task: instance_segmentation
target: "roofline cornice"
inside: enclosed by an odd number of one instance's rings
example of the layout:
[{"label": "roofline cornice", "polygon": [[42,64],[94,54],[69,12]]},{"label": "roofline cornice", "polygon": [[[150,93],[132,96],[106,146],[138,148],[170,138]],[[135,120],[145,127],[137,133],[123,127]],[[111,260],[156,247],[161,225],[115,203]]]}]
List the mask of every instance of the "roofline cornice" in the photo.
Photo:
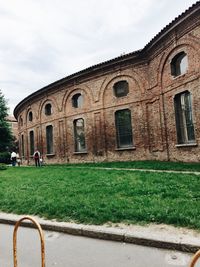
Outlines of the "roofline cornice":
[{"label": "roofline cornice", "polygon": [[144,61],[144,55],[157,45],[159,41],[169,34],[171,32],[178,26],[184,22],[188,18],[194,14],[200,12],[200,0],[199,0],[184,12],[177,17],[170,23],[166,26],[155,36],[151,40],[143,49],[132,52],[112,59],[92,66],[80,71],[65,77],[50,84],[42,88],[31,94],[25,98],[16,106],[14,110],[14,115],[16,119],[19,112],[23,105],[34,98],[50,90],[71,82],[77,79],[86,77],[98,72],[110,69],[115,66],[119,64],[124,64],[129,62],[129,61],[133,63],[138,60]]}]

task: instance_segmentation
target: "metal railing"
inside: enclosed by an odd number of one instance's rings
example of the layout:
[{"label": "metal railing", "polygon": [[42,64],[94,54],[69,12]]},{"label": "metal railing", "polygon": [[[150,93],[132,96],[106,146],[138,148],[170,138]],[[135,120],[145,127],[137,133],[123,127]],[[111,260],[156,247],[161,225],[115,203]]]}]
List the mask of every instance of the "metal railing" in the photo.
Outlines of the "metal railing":
[{"label": "metal railing", "polygon": [[[32,222],[36,227],[38,231],[40,236],[41,246],[41,267],[45,267],[45,250],[44,235],[41,227],[39,223],[34,219],[30,216],[26,216],[22,218],[15,224],[13,235],[13,253],[14,267],[18,267],[17,258],[17,231],[19,227],[24,220],[28,220]],[[194,255],[191,260],[189,267],[195,267],[195,266],[197,262],[200,257],[200,250],[198,250]]]},{"label": "metal railing", "polygon": [[41,267],[45,267],[45,250],[44,239],[44,235],[42,229],[40,225],[36,220],[29,216],[26,216],[22,218],[15,224],[13,235],[13,255],[14,267],[18,267],[17,258],[17,231],[20,225],[24,220],[28,220],[32,222],[36,227],[38,231],[40,236],[41,246]]},{"label": "metal railing", "polygon": [[190,265],[190,267],[194,267],[197,261],[200,257],[200,250],[198,250],[194,255],[192,258]]}]

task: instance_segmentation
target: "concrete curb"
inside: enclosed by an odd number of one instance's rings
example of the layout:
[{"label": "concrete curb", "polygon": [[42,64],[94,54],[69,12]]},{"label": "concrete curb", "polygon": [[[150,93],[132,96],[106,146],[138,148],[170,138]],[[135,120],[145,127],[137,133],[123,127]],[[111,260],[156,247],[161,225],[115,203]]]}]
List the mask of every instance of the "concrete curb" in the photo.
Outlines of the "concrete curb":
[{"label": "concrete curb", "polygon": [[[148,227],[138,226],[132,226],[131,229],[122,229],[114,227],[99,226],[91,225],[84,225],[80,224],[68,223],[46,220],[40,218],[36,216],[33,216],[40,224],[43,230],[60,232],[73,235],[85,236],[86,237],[101,239],[115,241],[128,243],[159,248],[175,250],[194,253],[200,248],[200,233],[194,232],[196,234],[186,233],[185,232],[174,234],[176,233],[167,233],[161,229],[153,230]],[[16,222],[24,216],[22,215],[16,215],[12,214],[0,213],[0,223],[3,224],[15,225]],[[34,228],[34,226],[31,222],[27,221],[22,223],[22,226],[27,227]]]}]

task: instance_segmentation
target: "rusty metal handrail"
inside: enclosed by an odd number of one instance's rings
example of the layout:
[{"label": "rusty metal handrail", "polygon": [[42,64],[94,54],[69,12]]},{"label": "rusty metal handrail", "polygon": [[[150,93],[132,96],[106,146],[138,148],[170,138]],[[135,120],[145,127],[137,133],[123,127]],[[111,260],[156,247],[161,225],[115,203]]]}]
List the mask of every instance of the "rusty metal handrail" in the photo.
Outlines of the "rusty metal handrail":
[{"label": "rusty metal handrail", "polygon": [[190,265],[190,267],[194,267],[197,261],[200,257],[200,250],[198,250],[194,255],[192,258]]},{"label": "rusty metal handrail", "polygon": [[22,221],[27,220],[31,221],[36,227],[38,229],[40,237],[41,245],[41,267],[45,267],[45,250],[44,239],[44,235],[42,229],[40,225],[36,220],[29,216],[26,216],[22,218],[15,224],[13,235],[13,253],[14,267],[17,267],[17,234],[18,227],[19,227]]}]

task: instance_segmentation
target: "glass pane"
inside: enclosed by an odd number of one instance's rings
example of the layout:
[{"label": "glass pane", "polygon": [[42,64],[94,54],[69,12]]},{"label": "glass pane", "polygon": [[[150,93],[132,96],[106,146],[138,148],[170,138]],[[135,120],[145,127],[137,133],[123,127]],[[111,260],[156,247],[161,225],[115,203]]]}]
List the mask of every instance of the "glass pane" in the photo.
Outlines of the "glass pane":
[{"label": "glass pane", "polygon": [[53,152],[53,128],[50,124],[50,126],[47,126],[46,129],[46,134],[47,150],[47,154],[52,154]]},{"label": "glass pane", "polygon": [[180,95],[175,97],[175,114],[176,124],[177,140],[179,144],[180,144],[184,143],[184,139],[185,139],[183,135],[184,131],[183,130],[183,119],[182,115],[181,100]]},{"label": "glass pane", "polygon": [[187,54],[183,51],[179,53],[172,59],[171,64],[171,75],[176,76],[182,75],[182,74],[186,73],[188,66]]},{"label": "glass pane", "polygon": [[32,112],[29,112],[29,121],[32,121],[33,120],[33,116]]},{"label": "glass pane", "polygon": [[128,82],[126,81],[120,81],[114,84],[114,93],[116,97],[120,97],[125,96],[127,95],[129,91],[128,86]]},{"label": "glass pane", "polygon": [[116,127],[117,139],[117,144],[119,148],[128,147],[133,146],[132,133],[131,114],[130,110],[126,109],[126,110],[117,111],[115,114]]},{"label": "glass pane", "polygon": [[24,158],[24,135],[22,135],[21,138],[21,143],[22,155]]},{"label": "glass pane", "polygon": [[186,73],[188,67],[188,63],[186,53],[180,60],[180,74],[182,74]]},{"label": "glass pane", "polygon": [[51,104],[47,104],[45,107],[45,115],[51,115],[52,111],[51,108]]},{"label": "glass pane", "polygon": [[83,119],[79,119],[74,121],[74,128],[75,144],[75,151],[77,152],[81,152],[85,151],[86,147],[85,139],[84,126],[84,121]]},{"label": "glass pane", "polygon": [[32,130],[30,133],[30,155],[33,155],[34,153],[34,133]]},{"label": "glass pane", "polygon": [[187,129],[188,141],[192,141],[195,140],[194,130],[192,114],[191,97],[189,93],[185,94],[185,115],[186,125]]},{"label": "glass pane", "polygon": [[194,129],[192,114],[191,97],[190,93],[189,92],[185,92],[176,96],[174,100],[175,102],[175,112],[176,124],[177,136],[177,140],[179,144],[185,144],[187,143],[195,140]]},{"label": "glass pane", "polygon": [[72,106],[75,108],[81,108],[83,105],[83,96],[81,94],[77,94],[73,96],[72,99]]}]

